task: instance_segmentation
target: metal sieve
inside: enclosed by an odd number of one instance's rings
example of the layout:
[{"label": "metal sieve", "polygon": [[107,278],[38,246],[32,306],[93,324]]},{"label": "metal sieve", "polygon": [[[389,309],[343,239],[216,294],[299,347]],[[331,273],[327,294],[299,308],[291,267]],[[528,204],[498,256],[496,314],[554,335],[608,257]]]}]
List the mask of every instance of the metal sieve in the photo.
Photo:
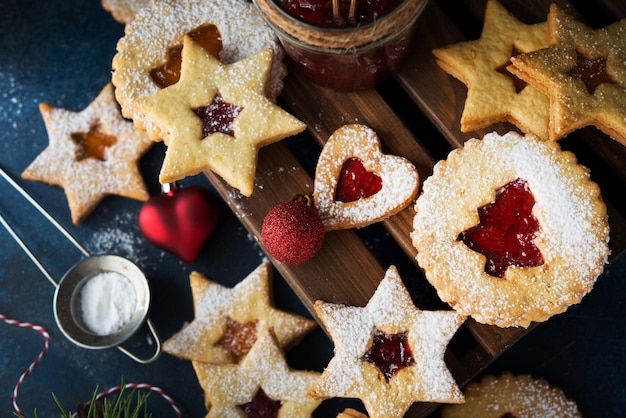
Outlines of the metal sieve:
[{"label": "metal sieve", "polygon": [[[44,275],[55,287],[53,310],[56,322],[63,334],[76,345],[89,349],[102,349],[115,347],[137,362],[145,364],[155,361],[161,355],[161,340],[148,314],[151,298],[148,280],[142,270],[130,260],[116,255],[92,255],[40,205],[7,174],[1,167],[0,175],[57,228],[86,257],[67,271],[58,283],[39,260],[26,245],[0,213],[0,222]],[[80,293],[85,284],[96,275],[105,272],[115,272],[128,279],[135,291],[136,303],[133,315],[117,332],[107,335],[99,335],[89,330],[84,321],[80,308]],[[155,353],[147,358],[141,358],[120,345],[137,333],[146,322],[155,342]]]}]

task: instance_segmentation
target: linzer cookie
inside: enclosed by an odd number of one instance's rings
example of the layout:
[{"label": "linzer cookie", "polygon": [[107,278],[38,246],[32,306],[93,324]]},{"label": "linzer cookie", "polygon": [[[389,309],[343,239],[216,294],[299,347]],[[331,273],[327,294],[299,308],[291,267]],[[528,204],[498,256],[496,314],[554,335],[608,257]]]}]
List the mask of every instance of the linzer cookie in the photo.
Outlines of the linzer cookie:
[{"label": "linzer cookie", "polygon": [[567,398],[561,389],[551,386],[545,379],[535,378],[527,374],[515,375],[507,372],[499,376],[487,375],[480,380],[467,385],[464,391],[465,403],[458,405],[444,405],[441,409],[441,418],[466,418],[470,417],[491,418],[516,417],[548,417],[571,418],[583,418],[575,402]]},{"label": "linzer cookie", "polygon": [[315,327],[315,322],[306,318],[276,309],[273,305],[271,293],[271,266],[269,262],[264,262],[233,288],[228,288],[210,280],[198,272],[192,272],[189,279],[194,303],[195,319],[164,342],[164,351],[180,358],[210,363],[229,363],[239,361],[249,350],[257,338],[259,322],[263,321],[272,326],[281,346],[286,349],[297,342],[303,335]]},{"label": "linzer cookie", "polygon": [[107,84],[94,101],[82,111],[76,112],[54,107],[44,103],[39,105],[49,138],[49,144],[21,174],[24,179],[39,181],[62,187],[67,197],[73,223],[77,225],[83,222],[105,197],[112,194],[143,201],[148,199],[149,195],[138,167],[138,160],[154,143],[131,123],[123,118],[114,96],[112,84]]},{"label": "linzer cookie", "polygon": [[415,306],[395,267],[391,265],[374,294],[365,307],[348,306],[320,301],[316,301],[315,310],[325,326],[335,345],[335,354],[311,391],[313,396],[320,399],[335,397],[356,398],[361,399],[371,418],[386,418],[401,417],[414,402],[463,403],[463,396],[444,361],[444,353],[450,340],[466,318],[452,310],[444,311],[422,311]]},{"label": "linzer cookie", "polygon": [[114,19],[120,23],[127,24],[133,20],[140,10],[149,7],[153,4],[154,0],[102,0],[102,5],[105,10],[109,11]]},{"label": "linzer cookie", "polygon": [[125,28],[125,35],[119,40],[112,64],[112,81],[116,88],[116,95],[125,117],[133,120],[140,128],[145,129],[154,141],[163,140],[163,133],[135,109],[135,100],[155,93],[162,88],[178,81],[182,43],[185,35],[191,36],[209,52],[215,55],[226,65],[268,48],[274,52],[270,77],[264,93],[273,101],[283,88],[282,80],[286,73],[286,68],[283,62],[284,51],[274,33],[257,14],[251,3],[244,0],[159,0],[151,7],[142,8]]},{"label": "linzer cookie", "polygon": [[488,0],[486,8],[483,30],[479,39],[450,45],[432,50],[439,66],[467,86],[467,95],[461,119],[461,131],[468,132],[490,126],[498,122],[510,122],[525,132],[535,135],[543,139],[548,139],[549,101],[542,91],[523,81],[507,70],[511,57],[521,53],[535,51],[548,45],[546,23],[528,25],[521,22],[495,0]]},{"label": "linzer cookie", "polygon": [[137,100],[135,104],[137,111],[150,120],[166,134],[168,146],[159,177],[161,183],[170,183],[207,170],[211,170],[222,177],[226,182],[247,197],[253,193],[258,150],[262,147],[303,131],[306,125],[265,97],[264,92],[269,76],[273,52],[269,48],[231,64],[223,64],[193,41],[188,35],[184,37],[180,81],[153,94]]},{"label": "linzer cookie", "polygon": [[508,67],[511,72],[544,92],[550,99],[550,139],[557,140],[582,127],[593,125],[623,145],[626,145],[626,53],[626,18],[604,28],[595,30],[578,21],[557,6],[552,3],[548,17],[548,29],[550,46],[537,51],[512,58],[512,65]]},{"label": "linzer cookie", "polygon": [[524,136],[511,132],[501,136],[495,133],[488,134],[482,139],[469,139],[462,148],[452,151],[446,159],[436,164],[432,175],[423,183],[423,191],[416,201],[412,241],[418,251],[417,260],[442,300],[448,303],[461,314],[471,316],[479,322],[504,327],[528,327],[532,321],[543,321],[577,303],[592,289],[596,279],[602,272],[608,256],[609,228],[606,209],[598,186],[589,177],[589,169],[578,164],[574,153],[562,151],[556,141],[542,141],[531,135]]},{"label": "linzer cookie", "polygon": [[[201,386],[204,390],[208,413],[207,417],[223,418],[248,416],[289,417],[310,417],[321,402],[313,398],[308,392],[321,374],[314,371],[303,371],[290,368],[285,359],[284,354],[274,336],[271,327],[260,321],[259,326],[258,337],[250,350],[239,364],[214,365],[196,361],[192,362]],[[265,411],[260,415],[258,411]]]},{"label": "linzer cookie", "polygon": [[332,230],[362,227],[382,220],[399,212],[411,204],[417,194],[419,187],[419,176],[417,170],[411,162],[402,157],[382,153],[379,139],[376,133],[369,127],[357,124],[351,124],[339,128],[330,136],[321,153],[317,163],[314,184],[314,204],[322,219],[326,230]]}]

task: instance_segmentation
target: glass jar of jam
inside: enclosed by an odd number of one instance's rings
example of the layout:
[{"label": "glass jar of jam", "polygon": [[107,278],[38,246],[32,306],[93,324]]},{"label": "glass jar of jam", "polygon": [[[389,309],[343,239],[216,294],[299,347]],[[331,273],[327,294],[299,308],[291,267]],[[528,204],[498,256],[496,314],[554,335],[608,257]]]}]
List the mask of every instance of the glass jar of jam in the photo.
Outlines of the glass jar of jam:
[{"label": "glass jar of jam", "polygon": [[[414,31],[415,22],[428,0],[380,0],[376,2],[368,2],[361,0],[254,0],[257,8],[270,26],[274,29],[286,52],[298,69],[318,84],[338,90],[347,91],[370,88],[387,77],[406,54]],[[360,3],[367,3],[370,7],[363,9],[358,13]],[[387,6],[376,9],[372,4]],[[321,7],[309,7],[312,3]],[[298,9],[298,2],[302,4],[302,8]]]}]

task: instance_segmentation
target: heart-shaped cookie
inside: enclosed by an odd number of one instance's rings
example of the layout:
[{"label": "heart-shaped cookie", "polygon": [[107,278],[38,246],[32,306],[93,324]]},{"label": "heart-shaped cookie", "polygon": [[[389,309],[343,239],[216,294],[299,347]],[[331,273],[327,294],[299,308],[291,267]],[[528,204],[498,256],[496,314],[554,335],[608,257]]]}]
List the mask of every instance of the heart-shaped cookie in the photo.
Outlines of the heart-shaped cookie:
[{"label": "heart-shaped cookie", "polygon": [[378,222],[406,208],[416,197],[419,187],[419,176],[414,164],[402,157],[382,153],[378,135],[369,127],[359,124],[350,124],[337,129],[330,137],[322,150],[317,164],[314,183],[314,204],[320,215],[327,231],[361,227]]},{"label": "heart-shaped cookie", "polygon": [[141,232],[150,243],[163,250],[173,253],[186,262],[193,262],[197,257],[203,245],[213,232],[216,226],[219,215],[219,206],[214,195],[204,188],[197,186],[193,186],[185,188],[173,188],[161,195],[150,198],[142,207],[138,216],[138,222]]}]

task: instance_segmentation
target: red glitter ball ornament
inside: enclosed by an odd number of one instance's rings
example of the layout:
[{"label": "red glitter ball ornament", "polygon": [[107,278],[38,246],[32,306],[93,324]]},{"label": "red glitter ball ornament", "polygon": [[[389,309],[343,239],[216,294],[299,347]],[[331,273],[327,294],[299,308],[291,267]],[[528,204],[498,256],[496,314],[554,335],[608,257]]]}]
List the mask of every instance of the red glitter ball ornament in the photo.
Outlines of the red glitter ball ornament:
[{"label": "red glitter ball ornament", "polygon": [[287,264],[300,264],[310,260],[322,247],[325,232],[323,223],[318,213],[312,206],[309,196],[295,198],[295,200],[279,204],[270,210],[264,220],[262,227],[262,241],[267,252],[277,260]]}]

